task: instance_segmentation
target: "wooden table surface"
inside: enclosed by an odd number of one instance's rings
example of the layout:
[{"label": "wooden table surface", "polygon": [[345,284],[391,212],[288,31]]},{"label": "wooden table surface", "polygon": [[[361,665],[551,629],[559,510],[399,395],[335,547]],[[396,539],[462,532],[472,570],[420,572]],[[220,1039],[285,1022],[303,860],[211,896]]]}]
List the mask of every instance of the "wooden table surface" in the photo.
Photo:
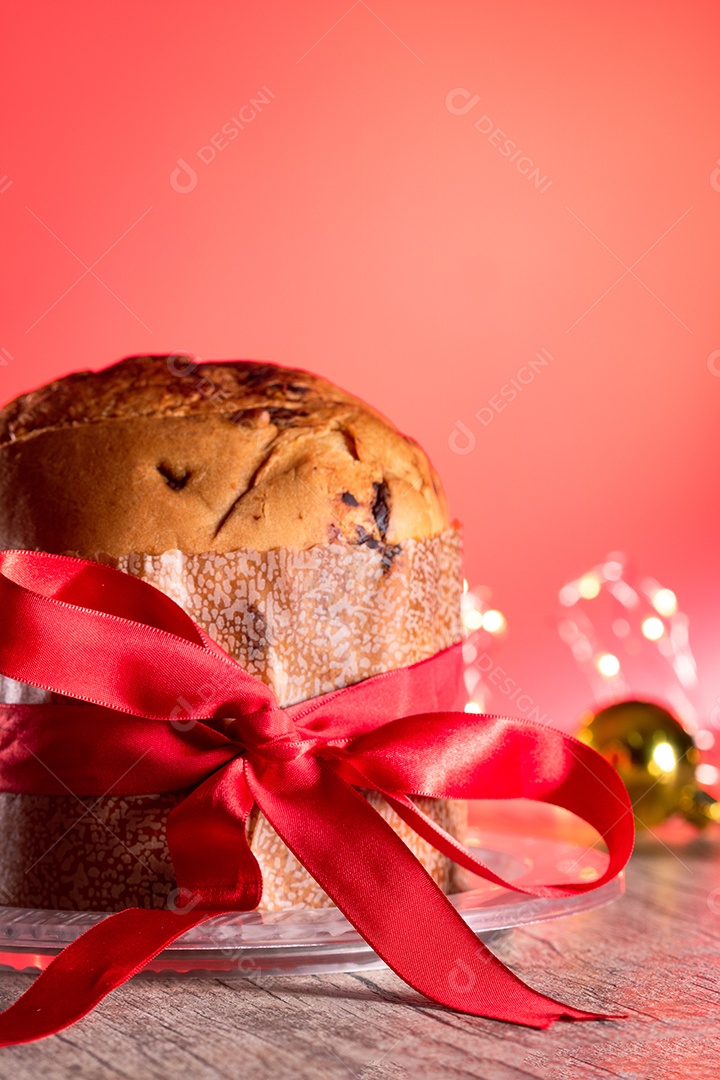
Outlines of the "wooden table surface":
[{"label": "wooden table surface", "polygon": [[[672,847],[653,840],[635,852],[628,871],[626,895],[605,908],[508,932],[492,945],[500,957],[532,985],[579,1007],[629,1013],[623,1022],[558,1023],[545,1032],[455,1014],[422,1000],[387,969],[358,974],[232,978],[138,978],[116,991],[93,1014],[69,1030],[40,1043],[0,1050],[0,1078],[11,1080],[59,1080],[63,1078],[126,1077],[130,1080],[251,1077],[255,1080],[380,1080],[384,1078],[483,1078],[489,1080],[608,1078],[667,1080],[714,1077],[720,1069],[720,830]],[[8,1005],[31,980],[29,975],[1,974],[0,1005]]]}]

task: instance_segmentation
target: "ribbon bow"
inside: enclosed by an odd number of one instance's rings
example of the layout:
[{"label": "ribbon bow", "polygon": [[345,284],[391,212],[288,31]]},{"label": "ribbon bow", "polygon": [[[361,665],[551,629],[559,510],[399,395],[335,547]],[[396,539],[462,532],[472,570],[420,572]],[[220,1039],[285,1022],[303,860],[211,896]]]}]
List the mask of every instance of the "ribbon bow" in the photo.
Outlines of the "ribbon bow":
[{"label": "ribbon bow", "polygon": [[[569,736],[526,720],[452,712],[461,678],[461,644],[450,647],[430,659],[282,709],[267,685],[249,674],[169,598],[149,584],[92,561],[36,552],[0,551],[0,673],[78,700],[76,704],[0,705],[0,791],[42,794],[112,795],[190,791],[169,814],[167,836],[180,895],[192,899],[184,910],[126,909],[104,919],[63,950],[17,1002],[0,1015],[0,1046],[35,1040],[70,1025],[190,928],[218,913],[256,908],[262,896],[261,872],[245,836],[248,816],[256,803],[280,837],[380,957],[408,983],[430,999],[467,1013],[544,1028],[557,1019],[611,1019],[564,1005],[527,987],[481,944],[406,845],[357,789],[377,790],[419,834],[459,864],[500,885],[535,895],[572,895],[601,885],[619,873],[632,852],[633,820],[628,795],[616,772],[595,752]],[[602,835],[610,853],[606,872],[594,882],[524,887],[504,881],[417,808],[411,795],[465,799],[525,798],[550,802],[580,815]]]}]

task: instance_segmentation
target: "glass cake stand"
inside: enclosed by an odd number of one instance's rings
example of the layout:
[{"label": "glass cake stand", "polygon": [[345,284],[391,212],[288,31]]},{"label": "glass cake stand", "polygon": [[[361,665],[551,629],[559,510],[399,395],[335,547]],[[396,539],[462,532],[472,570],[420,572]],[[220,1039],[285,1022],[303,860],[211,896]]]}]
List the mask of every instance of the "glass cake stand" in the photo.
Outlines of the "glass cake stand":
[{"label": "glass cake stand", "polygon": [[[335,906],[323,909],[295,908],[279,912],[245,912],[219,916],[185,934],[147,966],[146,973],[240,976],[280,973],[309,974],[349,971],[384,967],[383,963]],[[481,860],[509,881],[555,882],[591,881],[601,876],[607,863],[607,854],[598,847],[557,834],[530,836],[520,832],[494,831],[484,828],[472,831],[466,841]],[[536,898],[497,886],[472,876],[468,889],[449,898],[469,926],[481,939],[490,940],[502,931],[594,909],[618,898],[624,891],[624,874],[588,893],[558,898]],[[0,907],[0,971],[35,971],[43,969],[62,948],[104,917],[105,913]]]}]

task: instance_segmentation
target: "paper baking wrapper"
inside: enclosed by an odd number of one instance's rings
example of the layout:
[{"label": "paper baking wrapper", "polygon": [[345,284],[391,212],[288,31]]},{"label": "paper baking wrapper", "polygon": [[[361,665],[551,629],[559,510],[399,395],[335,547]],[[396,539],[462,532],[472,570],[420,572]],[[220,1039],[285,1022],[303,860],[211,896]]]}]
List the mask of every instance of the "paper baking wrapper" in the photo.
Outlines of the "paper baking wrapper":
[{"label": "paper baking wrapper", "polygon": [[[115,558],[98,553],[94,558],[153,584],[172,598],[248,671],[269,685],[283,707],[427,658],[461,639],[461,536],[453,526],[436,537],[389,546],[328,544],[301,551],[289,549],[191,554],[171,550],[160,555],[137,553]],[[0,903],[18,906],[94,910],[165,906],[176,885],[166,839],[166,818],[185,793],[89,798],[0,794]],[[298,905],[325,906],[331,902],[256,809],[248,825],[249,842],[263,872],[263,909],[276,910]],[[442,888],[454,892],[453,864],[408,828],[377,794],[366,795],[403,838]],[[419,806],[452,834],[462,835],[465,809],[459,802],[418,799]],[[62,697],[0,677],[0,701],[19,702],[62,701]],[[457,708],[465,703],[459,686]]]}]

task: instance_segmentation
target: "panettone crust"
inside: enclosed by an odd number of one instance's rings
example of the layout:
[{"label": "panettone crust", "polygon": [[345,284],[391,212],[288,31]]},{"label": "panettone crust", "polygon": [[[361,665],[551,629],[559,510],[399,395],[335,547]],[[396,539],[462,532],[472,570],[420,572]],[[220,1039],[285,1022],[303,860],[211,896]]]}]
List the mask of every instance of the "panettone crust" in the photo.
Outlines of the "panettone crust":
[{"label": "panettone crust", "polygon": [[0,411],[0,548],[31,548],[94,557],[99,551],[118,556],[134,550],[154,554],[175,548],[189,553],[283,547],[305,548],[338,540],[383,549],[391,559],[394,546],[406,539],[438,535],[450,522],[441,483],[421,448],[374,409],[321,377],[306,372],[248,360],[198,364],[184,356],[132,357],[100,371],[74,373],[16,399]]}]

